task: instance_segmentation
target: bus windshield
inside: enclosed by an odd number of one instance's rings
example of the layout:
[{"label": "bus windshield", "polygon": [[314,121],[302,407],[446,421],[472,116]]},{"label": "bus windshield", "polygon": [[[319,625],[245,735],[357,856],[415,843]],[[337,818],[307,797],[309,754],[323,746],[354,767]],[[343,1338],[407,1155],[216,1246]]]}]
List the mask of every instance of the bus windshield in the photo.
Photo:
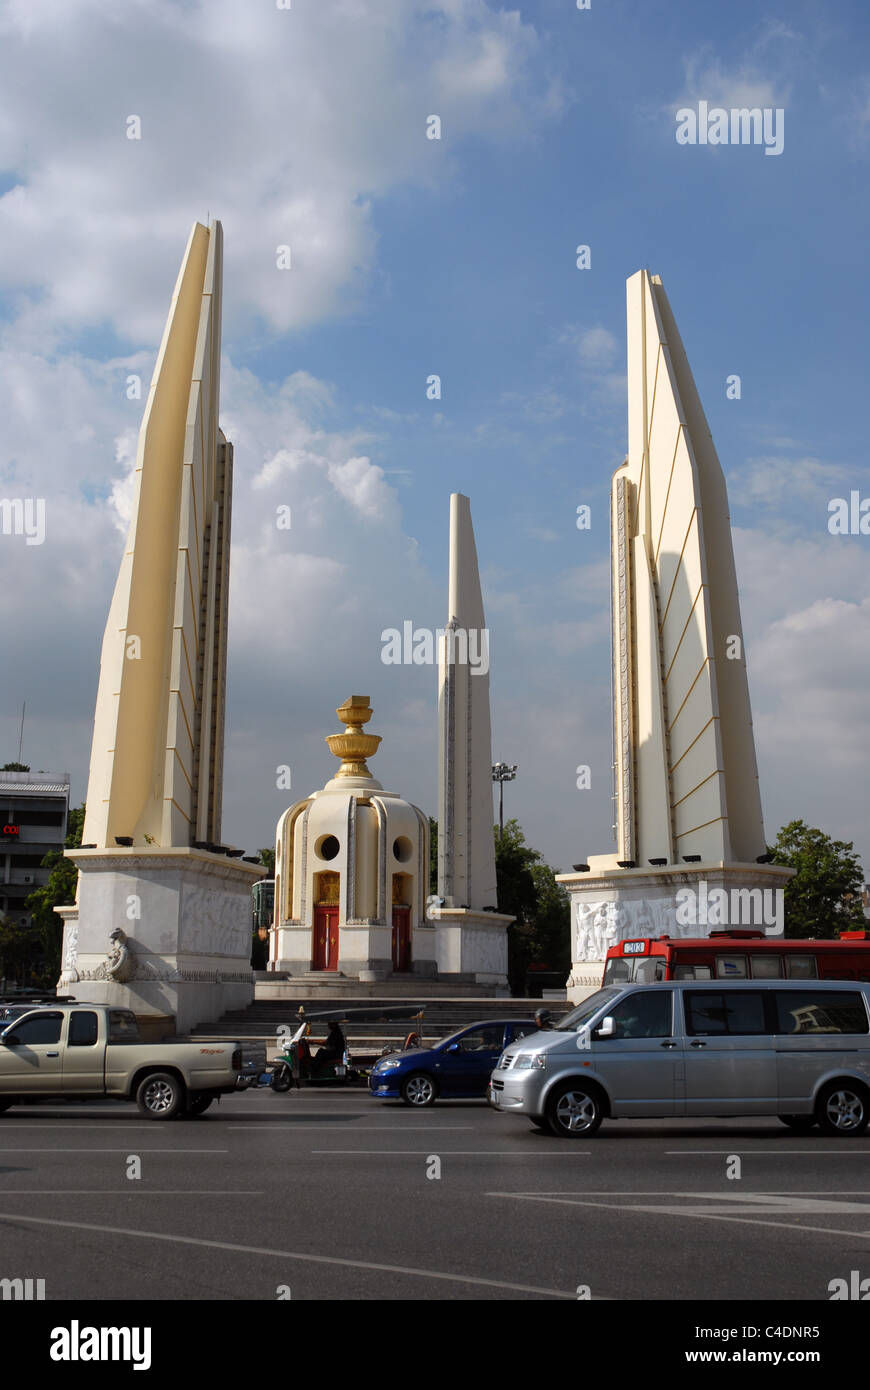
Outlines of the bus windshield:
[{"label": "bus windshield", "polygon": [[556,1029],[562,1031],[574,1031],[582,1027],[608,1000],[617,996],[621,991],[617,988],[612,987],[598,990],[580,1003],[573,1011],[568,1014],[556,1025]]},{"label": "bus windshield", "polygon": [[613,957],[606,960],[603,983],[609,985],[632,982],[651,983],[666,978],[667,963],[664,956],[646,956],[634,958]]}]

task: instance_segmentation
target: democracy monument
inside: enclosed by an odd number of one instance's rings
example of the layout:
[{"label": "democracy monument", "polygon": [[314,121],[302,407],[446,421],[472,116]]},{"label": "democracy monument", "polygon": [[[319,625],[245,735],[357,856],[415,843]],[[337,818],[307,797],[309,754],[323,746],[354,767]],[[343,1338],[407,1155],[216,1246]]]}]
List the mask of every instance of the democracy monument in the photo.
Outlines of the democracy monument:
[{"label": "democracy monument", "polygon": [[[233,450],[219,426],[222,266],[222,225],[194,223],[174,291],[138,438],[133,514],[103,637],[82,847],[67,852],[79,871],[76,904],[57,909],[65,925],[59,990],[79,998],[130,1008],[155,1031],[182,1031],[252,1002],[251,889],[264,870],[221,841],[221,825]],[[681,921],[678,905],[688,891],[750,901],[756,889],[782,887],[792,871],[767,864],[725,480],[661,280],[641,270],[628,281],[629,456],[613,478],[611,506],[615,849],[558,877],[571,897],[572,969],[567,992],[575,1000],[598,984],[607,947],[628,936],[707,934]],[[430,896],[428,816],[375,779],[368,766],[382,739],[364,730],[373,715],[367,696],[352,695],[336,711],[345,728],[325,738],[341,766],[323,787],[286,809],[276,830],[275,910],[260,997],[295,997],[328,983],[331,994],[424,989],[494,995],[507,993],[507,915],[498,913],[492,807],[489,646],[469,499],[450,497],[447,618],[438,638],[438,893]]]}]

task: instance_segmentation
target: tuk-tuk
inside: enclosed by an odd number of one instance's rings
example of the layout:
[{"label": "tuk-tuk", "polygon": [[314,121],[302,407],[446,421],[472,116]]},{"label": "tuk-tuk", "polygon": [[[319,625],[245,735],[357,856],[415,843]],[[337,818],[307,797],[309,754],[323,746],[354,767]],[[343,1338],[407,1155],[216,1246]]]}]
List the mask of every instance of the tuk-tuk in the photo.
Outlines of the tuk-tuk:
[{"label": "tuk-tuk", "polygon": [[[311,1023],[300,1007],[302,1020],[294,1033],[282,1040],[280,1055],[270,1059],[272,1089],[279,1093],[309,1085],[367,1085],[368,1071],[354,1065],[345,1036],[341,1033],[342,1048],[340,1054],[331,1049],[325,1057],[319,1055],[324,1049],[312,1055],[308,1040],[311,1030]],[[352,1021],[365,1022],[389,1018],[413,1018],[421,1025],[423,1010],[420,1005],[405,1005],[376,1008],[359,1008],[339,1013],[333,1011],[309,1016],[320,1021],[328,1021],[331,1028],[340,1030],[340,1024]]]}]

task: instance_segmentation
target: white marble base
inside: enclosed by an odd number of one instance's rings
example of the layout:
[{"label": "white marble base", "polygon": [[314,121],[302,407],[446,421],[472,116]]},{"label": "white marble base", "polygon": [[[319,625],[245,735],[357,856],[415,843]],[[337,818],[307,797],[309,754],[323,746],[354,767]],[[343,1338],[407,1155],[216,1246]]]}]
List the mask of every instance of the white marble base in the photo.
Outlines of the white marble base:
[{"label": "white marble base", "polygon": [[508,987],[507,971],[508,955],[507,929],[514,917],[498,913],[476,912],[469,909],[442,907],[437,909],[436,928],[436,957],[439,976],[457,975],[472,978],[477,983],[504,989]]},{"label": "white marble base", "polygon": [[[576,1004],[600,985],[607,950],[621,939],[666,936],[677,938],[702,937],[729,927],[760,929],[767,935],[782,935],[782,892],[794,871],[776,865],[710,863],[635,869],[597,868],[590,872],[557,875],[557,881],[565,885],[571,900],[572,970],[567,983],[569,999]],[[761,890],[761,896],[750,900],[746,890]]]},{"label": "white marble base", "polygon": [[[138,1015],[169,1015],[178,1033],[214,1019],[230,1009],[243,1008],[254,999],[251,963],[251,886],[263,875],[263,869],[218,855],[187,848],[137,849],[68,851],[79,870],[78,904],[59,910],[65,925],[59,993],[131,1009]],[[117,927],[126,935],[121,963],[110,959],[110,933]]]}]

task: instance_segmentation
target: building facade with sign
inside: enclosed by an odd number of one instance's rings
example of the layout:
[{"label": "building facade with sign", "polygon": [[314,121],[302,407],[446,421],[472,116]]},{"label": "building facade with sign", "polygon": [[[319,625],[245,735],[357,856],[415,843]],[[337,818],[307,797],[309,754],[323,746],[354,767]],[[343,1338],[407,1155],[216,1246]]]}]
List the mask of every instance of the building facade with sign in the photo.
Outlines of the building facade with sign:
[{"label": "building facade with sign", "polygon": [[30,925],[30,916],[25,907],[26,899],[35,889],[48,881],[49,870],[41,867],[43,858],[50,852],[62,850],[67,831],[70,785],[69,774],[0,771],[0,919],[5,917],[14,926],[25,928]]}]

